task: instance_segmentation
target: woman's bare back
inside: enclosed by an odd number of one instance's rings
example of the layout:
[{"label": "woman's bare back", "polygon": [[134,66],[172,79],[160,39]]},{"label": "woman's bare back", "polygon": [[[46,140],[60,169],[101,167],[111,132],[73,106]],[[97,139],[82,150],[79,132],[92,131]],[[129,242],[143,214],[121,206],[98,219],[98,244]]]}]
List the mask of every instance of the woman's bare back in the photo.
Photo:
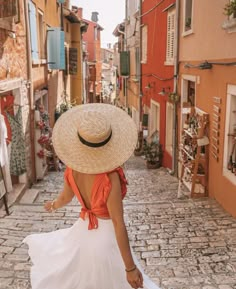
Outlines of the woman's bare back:
[{"label": "woman's bare back", "polygon": [[92,191],[94,184],[96,176],[96,174],[86,174],[75,171],[72,172],[76,184],[82,198],[86,207],[89,209],[91,209],[91,205]]}]

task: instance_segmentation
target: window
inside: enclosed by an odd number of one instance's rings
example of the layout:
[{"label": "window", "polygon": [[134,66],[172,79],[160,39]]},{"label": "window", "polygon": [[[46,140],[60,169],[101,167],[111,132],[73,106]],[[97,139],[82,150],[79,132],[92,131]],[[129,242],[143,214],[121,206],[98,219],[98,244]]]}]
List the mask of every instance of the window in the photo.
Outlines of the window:
[{"label": "window", "polygon": [[173,65],[174,63],[174,51],[175,33],[175,10],[171,10],[168,12],[167,21],[167,40],[166,57],[166,63],[164,64],[169,64]]},{"label": "window", "polygon": [[159,137],[160,129],[160,104],[152,100],[151,101],[151,112],[150,131],[150,135],[157,131]]},{"label": "window", "polygon": [[173,104],[169,102],[167,102],[166,109],[166,151],[171,155],[172,155],[172,151],[173,137],[172,139],[173,131],[173,110],[174,112]]},{"label": "window", "polygon": [[97,27],[94,27],[94,40],[98,40],[98,32]]},{"label": "window", "polygon": [[236,127],[235,117],[236,105],[236,85],[228,85],[227,94],[226,118],[225,123],[225,134],[224,149],[224,153],[223,174],[234,184],[236,184],[236,177],[234,171],[235,171],[236,155],[236,149],[234,143],[235,143]]},{"label": "window", "polygon": [[129,76],[130,74],[130,52],[128,51],[122,51],[120,54],[120,72],[121,76]]},{"label": "window", "polygon": [[184,11],[184,27],[183,31],[186,32],[191,31],[193,27],[192,28],[193,20],[193,0],[185,0]]},{"label": "window", "polygon": [[195,106],[195,82],[191,81],[188,81],[187,83],[188,87],[187,102],[190,103],[191,106]]},{"label": "window", "polygon": [[38,19],[39,35],[39,49],[40,47],[39,54],[41,59],[45,59],[46,58],[45,51],[45,38],[44,21],[43,14],[39,9],[38,11]]},{"label": "window", "polygon": [[30,31],[31,46],[32,56],[32,60],[33,62],[38,60],[39,59],[38,42],[37,23],[37,20],[36,9],[35,5],[31,2],[33,1],[29,1],[29,13]]},{"label": "window", "polygon": [[148,39],[147,32],[147,25],[146,25],[142,27],[142,48],[141,63],[147,63],[147,43]]}]

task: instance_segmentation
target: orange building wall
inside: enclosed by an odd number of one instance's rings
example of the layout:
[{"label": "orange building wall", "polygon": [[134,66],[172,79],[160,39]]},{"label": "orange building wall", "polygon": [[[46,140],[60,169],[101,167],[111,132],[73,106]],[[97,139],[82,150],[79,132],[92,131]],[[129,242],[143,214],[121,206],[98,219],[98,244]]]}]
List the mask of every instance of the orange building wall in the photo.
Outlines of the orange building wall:
[{"label": "orange building wall", "polygon": [[220,117],[219,140],[219,161],[217,162],[210,153],[209,160],[209,195],[217,200],[227,211],[236,216],[236,186],[223,175],[223,162],[224,152],[226,107],[227,99],[227,84],[236,85],[236,66],[213,65],[212,69],[207,70],[203,70],[196,68],[186,68],[183,66],[187,63],[193,65],[197,65],[205,61],[212,62],[236,62],[236,33],[230,33],[222,28],[222,24],[228,19],[224,12],[224,7],[230,1],[226,0],[214,0],[214,6],[211,1],[198,0],[193,2],[192,32],[188,35],[184,35],[183,31],[184,7],[185,0],[180,0],[180,20],[179,55],[180,66],[178,88],[181,95],[181,79],[183,75],[193,75],[198,76],[196,80],[196,106],[209,113],[210,121],[209,126],[210,144],[209,149],[211,152],[211,147],[213,112],[213,97],[220,97],[222,102],[219,106],[221,107]]},{"label": "orange building wall", "polygon": [[[230,84],[236,85],[236,67],[219,66],[215,66],[210,70],[202,70],[194,68],[188,69],[184,68],[184,64],[181,64],[180,69],[180,80],[183,74],[188,75],[193,75],[197,76],[196,93],[196,106],[209,114],[209,118],[210,122],[209,127],[210,145],[212,136],[211,132],[212,126],[213,104],[214,106],[213,97],[220,97],[222,101],[221,106],[220,120],[219,139],[220,140],[219,147],[219,159],[218,163],[209,152],[209,196],[214,198],[228,211],[236,217],[236,186],[227,179],[223,174],[223,164],[225,129],[226,106],[227,96],[227,85]],[[218,59],[219,63],[225,60]],[[194,65],[198,63],[190,62]],[[234,60],[228,60],[229,62]],[[211,152],[211,146],[209,148]]]},{"label": "orange building wall", "polygon": [[23,2],[20,1],[20,23],[16,24],[15,28],[15,32],[16,38],[14,39],[10,38],[7,30],[0,28],[0,80],[20,77],[27,79],[27,70],[26,39],[25,35],[24,16],[24,11]]}]

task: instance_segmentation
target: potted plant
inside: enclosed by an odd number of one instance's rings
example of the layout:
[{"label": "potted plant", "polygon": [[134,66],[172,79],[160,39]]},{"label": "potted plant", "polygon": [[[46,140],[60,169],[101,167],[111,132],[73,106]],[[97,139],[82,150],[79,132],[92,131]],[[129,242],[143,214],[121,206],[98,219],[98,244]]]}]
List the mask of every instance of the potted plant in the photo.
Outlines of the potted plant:
[{"label": "potted plant", "polygon": [[228,16],[234,15],[233,16],[233,18],[236,18],[236,0],[232,0],[234,1],[231,1],[225,5],[224,10],[224,14]]},{"label": "potted plant", "polygon": [[146,164],[148,169],[155,169],[160,167],[161,166],[162,152],[161,144],[158,142],[154,140],[153,140],[149,143],[146,141],[145,140],[144,147],[144,156],[146,160]]}]

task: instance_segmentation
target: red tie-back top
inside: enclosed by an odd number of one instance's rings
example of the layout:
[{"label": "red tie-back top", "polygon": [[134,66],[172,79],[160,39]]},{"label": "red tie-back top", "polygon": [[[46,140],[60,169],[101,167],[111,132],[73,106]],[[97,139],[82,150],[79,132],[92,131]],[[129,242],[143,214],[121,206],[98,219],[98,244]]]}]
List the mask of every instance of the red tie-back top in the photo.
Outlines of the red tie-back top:
[{"label": "red tie-back top", "polygon": [[91,197],[91,209],[88,209],[85,205],[82,197],[74,179],[71,168],[67,167],[64,176],[67,183],[69,185],[76,196],[82,207],[80,214],[80,217],[84,220],[87,214],[89,219],[89,224],[88,229],[90,230],[98,228],[98,221],[97,217],[105,218],[109,218],[109,212],[107,206],[107,200],[112,187],[108,174],[112,172],[118,172],[121,183],[121,188],[122,200],[126,194],[127,190],[127,181],[124,174],[123,169],[120,167],[110,172],[100,174],[96,174],[92,188]]}]

